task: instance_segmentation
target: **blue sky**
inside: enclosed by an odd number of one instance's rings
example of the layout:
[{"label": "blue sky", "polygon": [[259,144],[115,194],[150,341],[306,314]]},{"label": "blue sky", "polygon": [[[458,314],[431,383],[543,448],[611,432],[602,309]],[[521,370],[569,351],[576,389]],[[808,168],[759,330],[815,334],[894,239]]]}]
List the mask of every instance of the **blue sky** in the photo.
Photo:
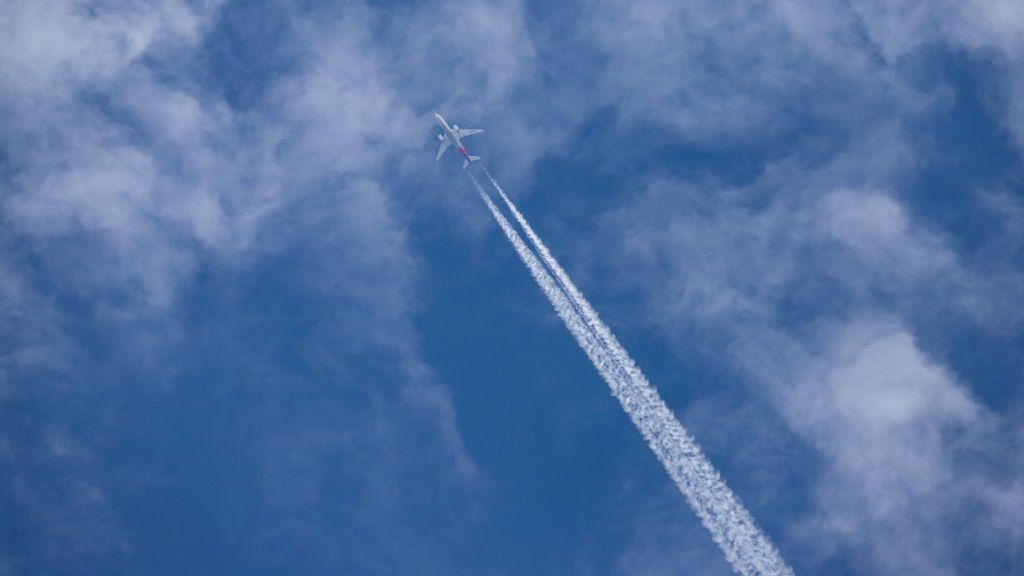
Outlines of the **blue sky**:
[{"label": "blue sky", "polygon": [[0,434],[0,574],[730,574],[729,565],[502,237],[452,157],[435,164],[435,110],[462,126],[488,130],[466,142],[501,182],[798,574],[1011,574],[1024,570],[1024,313],[1024,8],[1012,0],[912,3],[809,1],[388,2],[106,1],[12,0],[0,12]]}]

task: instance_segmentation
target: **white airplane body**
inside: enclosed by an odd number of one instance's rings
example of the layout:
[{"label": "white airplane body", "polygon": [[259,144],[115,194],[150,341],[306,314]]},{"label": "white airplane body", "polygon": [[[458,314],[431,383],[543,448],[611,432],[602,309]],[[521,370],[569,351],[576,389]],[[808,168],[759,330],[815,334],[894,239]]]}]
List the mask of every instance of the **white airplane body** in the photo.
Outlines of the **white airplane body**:
[{"label": "white airplane body", "polygon": [[442,134],[438,134],[438,138],[441,142],[435,161],[439,160],[449,146],[455,146],[457,150],[464,159],[463,164],[463,170],[472,162],[479,160],[478,156],[469,155],[466,149],[461,142],[461,138],[480,133],[485,130],[479,129],[460,129],[457,124],[450,127],[446,122],[439,114],[435,113],[435,119],[443,130]]}]

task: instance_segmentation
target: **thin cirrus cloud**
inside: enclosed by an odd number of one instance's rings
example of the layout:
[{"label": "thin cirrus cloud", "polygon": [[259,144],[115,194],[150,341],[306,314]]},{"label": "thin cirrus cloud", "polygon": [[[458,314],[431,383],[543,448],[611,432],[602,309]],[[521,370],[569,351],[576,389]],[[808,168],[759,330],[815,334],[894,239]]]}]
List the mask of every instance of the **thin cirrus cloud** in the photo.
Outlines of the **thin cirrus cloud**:
[{"label": "thin cirrus cloud", "polygon": [[[451,461],[438,482],[473,483],[477,471],[459,436],[449,394],[419,358],[412,323],[417,262],[408,245],[404,209],[382,178],[385,166],[411,151],[415,113],[402,100],[381,60],[367,56],[375,42],[364,25],[370,9],[354,6],[331,15],[329,28],[314,23],[322,14],[286,13],[308,48],[296,70],[274,80],[262,99],[246,110],[232,108],[202,74],[203,51],[225,5],[209,3],[200,8],[184,2],[20,3],[8,6],[0,25],[10,43],[0,60],[0,106],[11,120],[1,132],[5,166],[4,194],[5,246],[12,247],[3,332],[17,337],[17,350],[5,358],[4,407],[7,412],[27,401],[50,407],[57,413],[53,420],[11,419],[3,430],[5,468],[12,473],[17,517],[33,541],[52,544],[0,548],[4,564],[19,570],[79,562],[106,567],[133,555],[133,542],[112,495],[134,485],[166,481],[152,472],[110,467],[97,456],[115,444],[119,428],[111,410],[127,395],[150,393],[117,387],[123,366],[145,372],[152,394],[179,381],[174,358],[229,326],[185,329],[196,280],[213,266],[225,271],[224,282],[241,282],[300,245],[313,245],[293,267],[299,287],[285,287],[322,303],[325,318],[335,320],[310,354],[343,359],[346,354],[385,355],[395,367],[368,396],[357,394],[376,433],[353,445],[348,457],[365,463],[364,487],[380,497],[367,499],[367,514],[393,509],[397,495],[384,489],[384,477],[401,475],[416,459],[410,450]],[[322,440],[368,421],[352,416],[341,391],[336,399],[323,403],[325,413],[295,427],[267,425],[266,469],[274,470],[283,450],[336,450]],[[41,364],[47,373],[73,366],[62,378],[93,414],[76,448],[53,454],[42,430],[81,421],[83,414],[63,408],[60,387],[34,377]],[[268,382],[268,398],[287,375],[239,344],[214,341],[257,382]],[[104,361],[92,356],[97,345],[82,335],[83,325],[113,336]],[[335,358],[324,363],[343,388],[351,378]],[[54,287],[50,293],[30,298],[23,295],[41,284]],[[271,502],[281,484],[264,484]],[[289,469],[299,477],[317,471],[301,467]],[[31,387],[9,385],[9,381],[36,381]],[[221,305],[240,306],[220,293]]]},{"label": "thin cirrus cloud", "polygon": [[[924,127],[943,122],[954,101],[955,85],[922,82],[915,68],[943,43],[978,59],[991,55],[997,72],[981,78],[981,85],[994,87],[984,105],[1005,132],[1016,139],[1014,82],[1019,70],[1016,44],[998,31],[1014,27],[1018,11],[1007,5],[977,6],[977,14],[942,13],[940,3],[909,7],[894,15],[873,4],[855,8],[787,3],[770,8],[754,3],[735,12],[677,13],[665,6],[661,17],[604,22],[612,39],[618,27],[655,31],[641,36],[656,47],[658,32],[666,28],[688,37],[669,58],[679,74],[663,75],[639,47],[615,55],[628,83],[610,79],[632,117],[651,123],[668,101],[682,101],[709,112],[668,122],[671,129],[741,142],[770,136],[780,123],[810,117],[820,133],[842,134],[841,145],[827,151],[796,141],[779,161],[767,153],[759,175],[740,185],[708,175],[696,183],[672,177],[639,178],[642,191],[606,217],[597,269],[617,270],[618,280],[648,308],[648,321],[687,350],[701,349],[684,338],[698,332],[730,351],[721,364],[741,370],[742,378],[768,407],[745,407],[782,418],[773,441],[751,437],[769,455],[793,440],[811,447],[824,467],[811,477],[807,514],[790,523],[780,547],[800,551],[810,567],[843,566],[857,573],[959,573],[979,569],[968,559],[986,555],[1001,570],[1013,565],[1020,534],[1000,528],[1020,521],[1020,506],[1000,507],[1021,488],[1005,473],[1024,464],[1011,439],[1020,434],[1019,412],[974,394],[970,374],[957,375],[945,357],[957,334],[981,332],[1005,348],[1020,328],[1018,250],[1012,248],[1017,199],[999,193],[1001,208],[991,208],[986,186],[968,192],[971,208],[992,224],[980,250],[962,242],[956,221],[934,222],[916,209],[933,201],[940,190],[913,191],[915,177],[943,153]],[[762,95],[753,106],[716,102],[719,93]],[[707,62],[687,46],[728,46]],[[745,44],[747,27],[775,41]],[[762,461],[765,467],[785,466],[789,453]],[[980,536],[963,540],[959,530],[970,525]],[[744,75],[743,61],[758,62],[754,75]],[[714,122],[716,112],[731,116],[724,125]],[[825,38],[814,30],[839,30]],[[826,82],[845,87],[840,96]],[[632,87],[653,86],[647,93]]]}]

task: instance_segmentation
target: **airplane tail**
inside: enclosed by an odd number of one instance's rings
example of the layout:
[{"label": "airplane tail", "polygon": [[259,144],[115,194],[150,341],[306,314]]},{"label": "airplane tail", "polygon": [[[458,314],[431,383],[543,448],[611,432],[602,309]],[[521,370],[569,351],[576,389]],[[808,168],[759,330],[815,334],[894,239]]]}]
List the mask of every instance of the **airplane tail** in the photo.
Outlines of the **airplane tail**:
[{"label": "airplane tail", "polygon": [[468,166],[470,162],[474,162],[479,160],[481,158],[478,156],[468,156],[468,158],[464,160],[463,165],[463,169],[465,170]]}]

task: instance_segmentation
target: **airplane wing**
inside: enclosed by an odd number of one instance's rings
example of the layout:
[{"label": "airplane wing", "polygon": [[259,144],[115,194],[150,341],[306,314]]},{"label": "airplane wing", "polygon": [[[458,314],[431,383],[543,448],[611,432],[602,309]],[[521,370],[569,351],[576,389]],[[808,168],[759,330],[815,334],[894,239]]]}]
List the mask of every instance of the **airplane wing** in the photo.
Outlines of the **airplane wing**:
[{"label": "airplane wing", "polygon": [[435,158],[435,162],[439,160],[440,158],[448,148],[450,146],[450,142],[448,138],[445,138],[441,143],[439,149]]},{"label": "airplane wing", "polygon": [[463,129],[459,128],[457,134],[460,139],[468,136],[484,132],[484,129]]}]

